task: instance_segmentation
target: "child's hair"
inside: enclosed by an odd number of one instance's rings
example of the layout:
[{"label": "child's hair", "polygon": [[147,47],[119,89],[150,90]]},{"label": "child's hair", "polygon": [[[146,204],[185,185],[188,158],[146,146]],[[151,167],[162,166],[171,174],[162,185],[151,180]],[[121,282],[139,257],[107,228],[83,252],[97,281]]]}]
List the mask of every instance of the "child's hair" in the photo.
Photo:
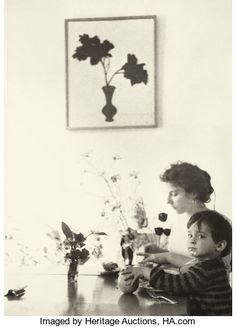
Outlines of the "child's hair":
[{"label": "child's hair", "polygon": [[228,220],[227,220],[219,213],[215,211],[211,210],[208,210],[204,211],[198,212],[192,215],[187,224],[187,228],[189,228],[195,223],[197,223],[198,228],[200,228],[202,223],[206,224],[209,228],[211,231],[212,239],[213,239],[215,243],[225,240],[227,244],[225,248],[221,253],[222,258],[223,257],[227,255],[231,252],[232,242],[232,229],[231,225]]}]

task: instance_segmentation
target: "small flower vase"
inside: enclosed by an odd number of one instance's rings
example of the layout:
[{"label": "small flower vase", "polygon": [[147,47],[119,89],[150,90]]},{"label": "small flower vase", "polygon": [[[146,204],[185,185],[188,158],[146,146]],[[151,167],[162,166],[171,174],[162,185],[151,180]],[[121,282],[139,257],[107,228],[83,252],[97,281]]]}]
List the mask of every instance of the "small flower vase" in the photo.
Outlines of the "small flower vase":
[{"label": "small flower vase", "polygon": [[157,227],[155,228],[154,228],[156,236],[157,234],[156,239],[156,244],[159,248],[160,246],[160,242],[161,236],[163,233],[163,228],[161,227]]},{"label": "small flower vase", "polygon": [[133,249],[132,251],[131,247],[127,246],[129,247],[127,247],[124,249],[122,249],[123,257],[124,257],[124,261],[126,266],[132,265],[133,259]]},{"label": "small flower vase", "polygon": [[68,307],[66,311],[65,315],[75,316],[78,314],[77,309],[78,311],[77,304],[77,300],[76,302],[77,296],[77,292],[78,288],[77,287],[77,283],[70,282],[68,279],[67,288],[68,306]]},{"label": "small flower vase", "polygon": [[117,113],[117,109],[116,108],[112,103],[112,98],[115,88],[114,86],[108,85],[109,86],[104,86],[102,89],[104,93],[106,101],[106,103],[102,110],[102,112],[105,116],[106,117],[105,121],[110,122],[114,121],[113,120],[113,116]]},{"label": "small flower vase", "polygon": [[121,253],[124,260],[125,265],[128,266],[128,265],[132,265],[133,259],[133,251],[129,243],[127,243],[125,237],[122,237],[121,240],[120,244],[121,246]]},{"label": "small flower vase", "polygon": [[77,260],[74,260],[70,262],[68,272],[68,282],[75,283],[77,282],[78,276],[78,268],[79,264]]}]

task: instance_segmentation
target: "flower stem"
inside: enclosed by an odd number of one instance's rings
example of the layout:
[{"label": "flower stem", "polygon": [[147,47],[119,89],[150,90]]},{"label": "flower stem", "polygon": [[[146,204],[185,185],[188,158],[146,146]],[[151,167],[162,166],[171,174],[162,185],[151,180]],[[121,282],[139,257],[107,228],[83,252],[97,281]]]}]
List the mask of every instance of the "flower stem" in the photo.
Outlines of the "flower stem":
[{"label": "flower stem", "polygon": [[[129,226],[126,219],[120,206],[119,205],[119,209],[120,215],[121,215],[120,220],[124,228],[128,228]],[[102,176],[104,180],[107,185],[110,192],[113,198],[118,205],[119,201],[118,203],[117,199],[113,191],[107,178],[104,175]]]},{"label": "flower stem", "polygon": [[111,85],[110,84],[115,75],[119,74],[123,74],[124,73],[121,67],[120,69],[119,69],[115,72],[113,74],[107,83],[107,85]]},{"label": "flower stem", "polygon": [[106,69],[105,61],[105,57],[103,60],[103,57],[100,61],[102,65],[104,72],[105,79],[105,83],[108,87],[109,83],[107,77],[108,72],[109,68],[109,64]]},{"label": "flower stem", "polygon": [[88,234],[85,238],[86,239],[91,235],[95,234],[92,232]]}]

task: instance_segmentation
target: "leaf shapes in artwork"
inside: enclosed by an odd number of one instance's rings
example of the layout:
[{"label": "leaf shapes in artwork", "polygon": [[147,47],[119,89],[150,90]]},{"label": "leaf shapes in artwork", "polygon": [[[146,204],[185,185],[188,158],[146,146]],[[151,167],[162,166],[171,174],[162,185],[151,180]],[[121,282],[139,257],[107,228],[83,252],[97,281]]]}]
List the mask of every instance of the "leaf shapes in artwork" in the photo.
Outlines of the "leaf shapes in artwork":
[{"label": "leaf shapes in artwork", "polygon": [[64,234],[66,237],[67,238],[73,238],[73,233],[69,227],[66,223],[62,222],[61,224],[62,230]]},{"label": "leaf shapes in artwork", "polygon": [[129,54],[127,56],[127,62],[122,68],[124,71],[124,77],[128,79],[130,79],[131,85],[142,83],[147,84],[148,79],[148,75],[147,71],[142,68],[146,65],[144,64],[139,64],[137,63],[138,61],[135,55]]},{"label": "leaf shapes in artwork", "polygon": [[90,38],[88,34],[82,34],[84,35],[79,35],[79,42],[83,45],[81,46],[76,48],[75,52],[72,57],[79,60],[79,61],[84,60],[85,60],[90,57],[90,62],[93,66],[94,65],[98,64],[101,59],[104,58],[113,56],[108,52],[115,47],[114,46],[113,44],[106,40],[102,43],[101,43],[100,39],[96,36]]}]

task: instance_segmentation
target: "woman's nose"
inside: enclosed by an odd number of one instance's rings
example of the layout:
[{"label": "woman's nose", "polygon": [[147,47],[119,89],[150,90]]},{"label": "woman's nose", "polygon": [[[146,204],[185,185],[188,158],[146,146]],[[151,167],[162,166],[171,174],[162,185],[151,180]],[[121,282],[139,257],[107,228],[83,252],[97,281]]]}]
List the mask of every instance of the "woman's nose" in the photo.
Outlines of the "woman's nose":
[{"label": "woman's nose", "polygon": [[172,204],[172,200],[170,196],[168,196],[167,200],[167,204]]}]

